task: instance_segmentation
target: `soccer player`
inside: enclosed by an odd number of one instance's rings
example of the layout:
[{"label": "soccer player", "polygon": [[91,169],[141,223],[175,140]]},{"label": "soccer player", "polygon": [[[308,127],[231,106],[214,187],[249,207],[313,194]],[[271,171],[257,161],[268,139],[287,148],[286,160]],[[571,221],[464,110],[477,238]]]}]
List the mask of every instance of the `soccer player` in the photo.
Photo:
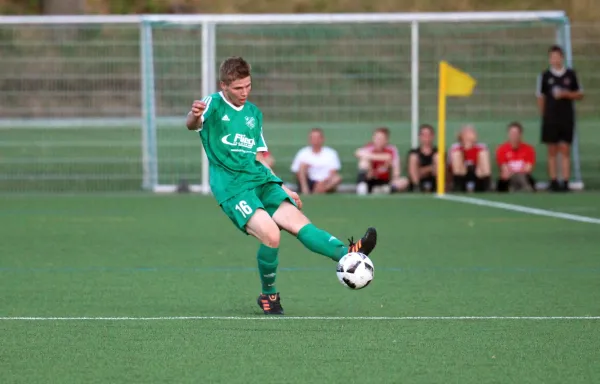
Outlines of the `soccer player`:
[{"label": "soccer player", "polygon": [[[550,67],[539,75],[537,83],[537,102],[542,118],[541,141],[547,145],[547,152],[548,174],[550,181],[549,190],[555,192],[569,190],[570,168],[570,147],[573,140],[575,125],[574,101],[583,99],[583,90],[579,83],[575,70],[564,67],[564,56],[562,48],[554,44],[548,51]],[[557,159],[559,153],[562,157],[561,168],[563,181],[560,186],[557,180]]]},{"label": "soccer player", "polygon": [[428,124],[424,124],[419,127],[419,146],[410,150],[408,161],[408,171],[410,179],[409,190],[414,191],[432,192],[436,190],[437,156],[437,148],[434,144],[434,130],[432,126]]},{"label": "soccer player", "polygon": [[458,142],[452,145],[449,152],[449,165],[452,176],[453,188],[454,191],[463,192],[468,191],[483,192],[489,190],[491,174],[489,152],[486,145],[477,141],[477,134],[473,126],[467,125],[462,128],[458,135]]},{"label": "soccer player", "polygon": [[307,249],[336,261],[349,252],[360,252],[367,255],[376,247],[377,233],[374,228],[368,228],[364,236],[355,243],[350,238],[350,244],[346,246],[334,236],[312,224],[301,211],[302,203],[298,195],[286,187],[283,183],[263,161],[262,152],[268,151],[263,132],[263,115],[258,107],[247,101],[251,90],[251,73],[249,64],[242,57],[231,57],[222,62],[219,71],[221,91],[193,102],[186,121],[187,130],[199,132],[209,163],[210,186],[215,197],[222,210],[241,231],[258,239],[261,243],[257,253],[258,268],[263,290],[256,301],[266,315],[280,315],[284,313],[275,284],[277,272],[281,228],[295,236]]},{"label": "soccer player", "polygon": [[530,192],[535,191],[535,182],[532,176],[532,172],[535,164],[535,149],[530,145],[524,142],[522,138],[523,128],[519,122],[513,122],[508,125],[508,140],[497,148],[496,155],[496,159],[500,172],[500,176],[497,182],[497,192],[508,192],[509,189],[516,190],[524,190]]},{"label": "soccer player", "polygon": [[400,159],[397,147],[389,143],[390,133],[389,128],[383,127],[379,127],[373,132],[372,141],[355,151],[355,156],[358,160],[359,175],[358,173],[357,195],[365,195],[374,191],[374,188],[382,188],[383,192],[387,193],[405,190],[408,185],[408,179],[400,177],[401,168],[400,165]]}]

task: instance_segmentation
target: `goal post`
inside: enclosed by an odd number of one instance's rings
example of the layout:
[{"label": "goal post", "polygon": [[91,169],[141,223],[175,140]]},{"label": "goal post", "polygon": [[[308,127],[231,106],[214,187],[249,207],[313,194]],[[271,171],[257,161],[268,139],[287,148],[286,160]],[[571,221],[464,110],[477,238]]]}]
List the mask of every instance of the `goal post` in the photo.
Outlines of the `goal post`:
[{"label": "goal post", "polygon": [[[202,24],[202,78],[201,87],[203,95],[217,91],[216,66],[220,60],[229,55],[239,54],[247,57],[256,69],[254,97],[260,107],[267,110],[266,117],[267,141],[271,140],[276,154],[283,154],[283,163],[291,161],[291,150],[304,144],[304,136],[296,132],[288,136],[282,131],[306,129],[310,125],[337,124],[351,126],[357,122],[365,126],[392,123],[394,135],[402,135],[403,152],[417,145],[419,124],[424,121],[433,122],[432,115],[435,105],[429,101],[434,91],[431,84],[434,77],[432,65],[454,54],[434,40],[448,40],[460,45],[463,38],[471,47],[458,47],[459,60],[466,61],[466,67],[488,78],[487,98],[489,103],[495,102],[490,92],[495,80],[504,76],[511,77],[511,73],[495,73],[494,64],[484,63],[475,55],[491,46],[502,52],[520,44],[519,39],[544,41],[548,44],[538,44],[538,56],[542,58],[547,46],[555,40],[561,43],[571,58],[568,28],[568,19],[563,11],[546,11],[542,12],[478,12],[456,13],[358,14],[254,15],[226,15],[146,16],[145,21],[157,28],[188,28]],[[317,113],[305,123],[306,117],[283,112],[288,106],[279,106],[277,85],[285,86],[275,73],[287,74],[292,79],[298,75],[324,79],[323,86],[341,87],[334,78],[341,75],[324,64],[305,75],[301,69],[281,69],[282,65],[288,62],[288,55],[310,67],[313,61],[331,60],[326,51],[327,43],[334,49],[344,38],[371,41],[372,36],[387,38],[398,42],[399,48],[390,47],[392,54],[383,50],[366,53],[375,56],[381,54],[381,60],[373,59],[362,74],[358,65],[353,76],[369,78],[365,91],[378,101],[376,92],[389,93],[394,87],[388,83],[397,81],[397,88],[402,86],[400,102],[405,103],[400,114],[382,110],[383,119],[367,111],[374,105],[363,106],[367,118],[337,116],[332,119]],[[504,117],[500,117],[502,107],[493,112],[485,111],[491,107],[480,102],[464,101],[455,109],[463,112],[450,114],[458,121],[484,120],[483,129],[490,131],[490,120],[500,120],[502,125],[516,118],[507,113]],[[325,92],[316,85],[307,88],[294,83],[292,88],[296,89],[295,100],[287,95],[280,96],[308,112],[317,108],[345,108],[344,101],[358,102],[334,95],[330,98],[321,98],[320,102],[332,101],[332,106],[320,105],[309,96]],[[350,129],[353,143],[347,135],[344,141],[339,133],[334,134],[335,141],[330,145],[342,147],[346,153],[368,139],[368,135],[358,133],[359,128]],[[519,74],[520,98],[529,97],[534,108],[534,86],[537,73],[529,73],[529,85],[523,84],[523,74]],[[375,67],[385,65],[385,60],[403,63],[410,70],[406,75],[390,76],[389,70]],[[204,193],[209,193],[207,162],[203,157],[200,183],[191,187]],[[576,146],[573,157],[574,187],[580,185],[579,158]],[[177,185],[154,185],[154,191],[167,192],[177,190]],[[387,86],[377,88],[380,76],[389,78]],[[351,174],[346,180],[345,189],[353,190],[354,186]],[[519,31],[510,36],[512,40],[503,47],[501,39],[513,32]],[[507,62],[520,59],[508,53],[505,58],[495,58]],[[285,180],[293,183],[293,176],[284,168]],[[264,48],[270,44],[274,46],[287,44],[286,49]],[[358,54],[348,60],[367,60]],[[346,159],[344,167],[352,168],[351,159]],[[262,87],[271,89],[271,96],[261,91]],[[337,42],[324,36],[328,34],[336,35]],[[236,45],[235,38],[245,41]],[[545,39],[534,34],[546,34]],[[499,70],[508,72],[504,65]],[[287,149],[278,151],[278,145]]]},{"label": "goal post", "polygon": [[[139,176],[117,175],[128,179],[127,189],[138,179],[138,187],[155,192],[174,192],[184,187],[194,192],[210,194],[208,164],[197,134],[185,131],[184,122],[192,100],[214,92],[218,89],[218,63],[227,56],[238,55],[246,57],[253,67],[253,100],[265,113],[266,140],[277,161],[275,171],[287,182],[294,182],[289,166],[295,151],[305,144],[308,129],[317,125],[325,129],[327,144],[337,149],[341,157],[345,189],[353,189],[356,166],[352,151],[370,138],[371,129],[385,124],[391,128],[393,142],[401,149],[403,164],[408,149],[417,144],[419,123],[435,123],[437,114],[437,62],[447,59],[477,78],[479,84],[472,99],[448,102],[449,131],[455,130],[458,123],[479,123],[483,138],[494,143],[502,137],[504,125],[510,120],[521,119],[529,123],[525,131],[538,132],[534,96],[535,78],[545,60],[544,53],[549,44],[557,41],[564,47],[568,64],[572,64],[570,23],[564,11],[507,12],[308,14],[207,15],[57,16],[0,16],[0,31],[10,31],[12,38],[29,39],[30,35],[11,32],[32,27],[84,30],[94,27],[94,34],[77,34],[76,47],[89,44],[111,48],[121,35],[107,30],[107,26],[138,28],[137,57],[116,48],[106,50],[106,69],[138,61],[139,83],[137,91],[127,89],[128,94],[139,93],[138,105],[133,105],[134,97],[123,98],[125,116],[111,114],[119,108],[98,108],[97,116],[78,115],[75,109],[49,119],[41,114],[35,119],[16,113],[0,120],[0,130],[43,126],[58,130],[68,126],[81,133],[92,127],[139,126],[139,160],[132,160],[133,146],[124,148],[122,157],[100,159],[112,164],[139,170]],[[98,167],[85,167],[85,176],[95,182],[84,188],[103,187],[117,189],[111,182],[117,174],[113,167],[103,166],[99,175]],[[53,177],[67,186],[72,175],[64,170],[63,158],[54,158]],[[60,59],[89,61],[89,51],[73,52],[64,47],[53,55],[64,54]],[[573,153],[574,186],[581,181],[578,146],[575,141]],[[91,163],[100,157],[77,147],[83,152],[74,161]],[[85,136],[71,141],[67,145],[90,145]],[[45,60],[22,49],[23,60]],[[25,90],[16,90],[9,95],[13,101],[25,96]],[[21,181],[35,176],[24,171],[12,176]],[[115,93],[124,92],[118,82],[109,82]],[[493,93],[494,87],[504,87],[499,92]],[[14,143],[15,147],[24,141],[19,138]],[[96,92],[96,81],[89,92]]]}]

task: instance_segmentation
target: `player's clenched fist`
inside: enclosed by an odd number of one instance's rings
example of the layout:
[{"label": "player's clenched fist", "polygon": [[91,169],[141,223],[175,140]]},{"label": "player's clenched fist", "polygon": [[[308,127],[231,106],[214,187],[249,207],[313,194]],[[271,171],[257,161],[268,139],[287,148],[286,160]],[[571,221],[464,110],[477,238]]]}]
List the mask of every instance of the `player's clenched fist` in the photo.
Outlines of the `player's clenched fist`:
[{"label": "player's clenched fist", "polygon": [[196,117],[200,117],[203,113],[207,106],[205,102],[199,100],[195,100],[192,105],[191,111],[194,116]]}]

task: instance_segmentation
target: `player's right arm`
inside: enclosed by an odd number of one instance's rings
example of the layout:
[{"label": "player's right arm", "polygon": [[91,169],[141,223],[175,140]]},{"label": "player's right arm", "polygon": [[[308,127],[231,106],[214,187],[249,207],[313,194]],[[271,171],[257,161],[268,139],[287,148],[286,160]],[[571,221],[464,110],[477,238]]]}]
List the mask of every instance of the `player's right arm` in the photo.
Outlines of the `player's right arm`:
[{"label": "player's right arm", "polygon": [[411,181],[414,185],[418,185],[421,175],[421,173],[419,165],[419,157],[417,152],[411,150],[408,161],[408,173]]},{"label": "player's right arm", "polygon": [[545,87],[543,80],[543,73],[538,76],[537,81],[536,91],[537,103],[540,114],[543,115],[544,113],[545,101],[544,97]]},{"label": "player's right arm", "polygon": [[195,100],[192,105],[191,109],[187,116],[186,125],[189,130],[197,130],[202,127],[202,115],[206,108],[206,103],[199,100]]},{"label": "player's right arm", "polygon": [[209,110],[212,99],[209,95],[201,100],[196,100],[192,103],[192,107],[187,116],[186,123],[188,130],[197,131],[201,130],[205,121],[208,117],[210,109]]}]

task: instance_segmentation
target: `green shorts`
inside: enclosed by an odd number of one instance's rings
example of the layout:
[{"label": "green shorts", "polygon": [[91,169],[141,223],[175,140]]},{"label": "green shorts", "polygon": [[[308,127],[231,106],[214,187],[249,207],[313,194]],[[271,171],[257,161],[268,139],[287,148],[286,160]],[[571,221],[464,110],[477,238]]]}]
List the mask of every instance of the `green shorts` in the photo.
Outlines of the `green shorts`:
[{"label": "green shorts", "polygon": [[296,206],[294,200],[288,196],[279,183],[273,182],[269,182],[252,189],[247,190],[223,202],[221,207],[225,213],[236,226],[238,229],[247,234],[245,226],[257,209],[263,209],[272,217],[275,212],[284,201],[288,201]]}]

